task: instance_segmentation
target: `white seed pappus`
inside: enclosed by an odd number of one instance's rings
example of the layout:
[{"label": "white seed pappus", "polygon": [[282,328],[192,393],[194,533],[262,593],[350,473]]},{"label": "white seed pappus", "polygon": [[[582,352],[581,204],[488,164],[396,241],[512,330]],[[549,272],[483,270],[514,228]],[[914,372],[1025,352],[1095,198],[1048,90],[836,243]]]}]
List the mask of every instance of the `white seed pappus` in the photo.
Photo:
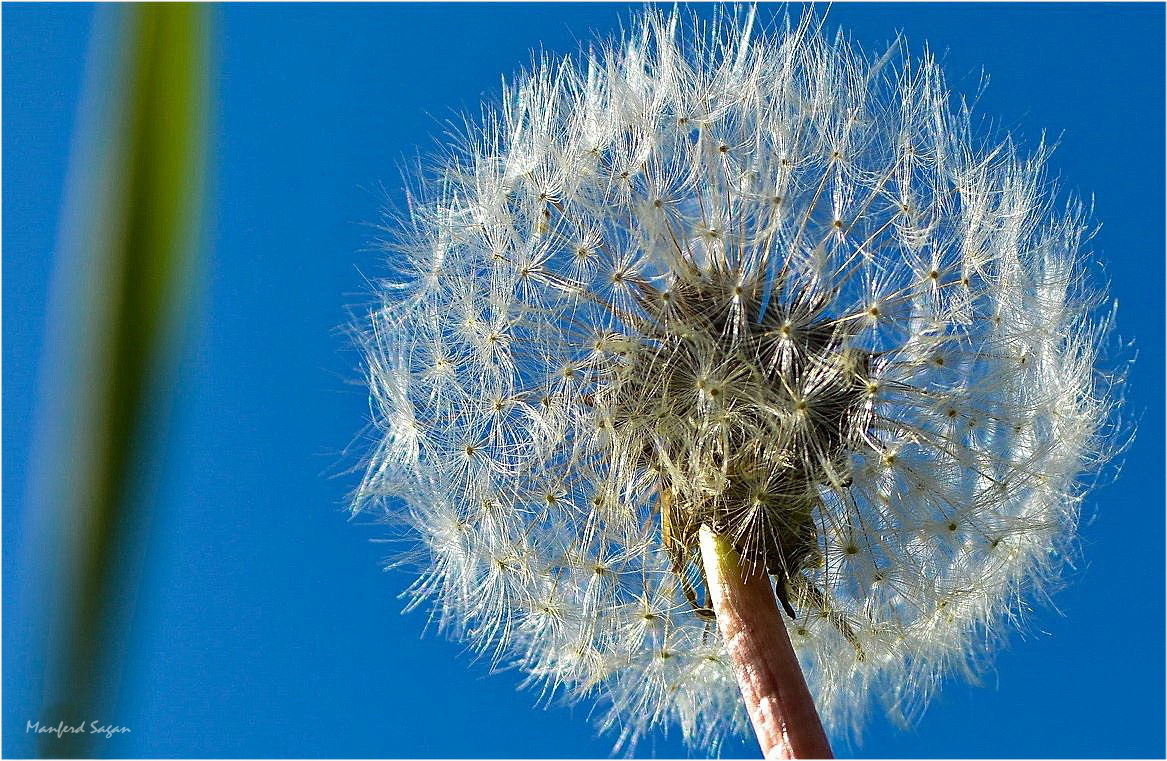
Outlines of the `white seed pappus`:
[{"label": "white seed pappus", "polygon": [[1054,208],[1043,145],[1026,157],[1007,139],[979,138],[968,109],[948,92],[935,61],[893,49],[870,57],[842,36],[828,38],[814,15],[758,32],[752,10],[720,14],[711,25],[647,9],[623,38],[570,60],[541,59],[412,186],[407,208],[384,225],[390,268],[361,339],[378,438],[354,504],[403,527],[416,546],[405,560],[420,572],[407,595],[431,607],[439,627],[501,663],[519,666],[546,695],[597,701],[601,725],[628,748],[654,727],[678,726],[692,745],[714,751],[727,732],[747,732],[746,715],[705,595],[696,545],[696,527],[709,522],[730,538],[748,564],[771,575],[811,691],[829,730],[854,729],[874,701],[900,720],[913,719],[945,672],[974,669],[1033,596],[1053,581],[1075,531],[1084,475],[1101,464],[1111,400],[1094,355],[1104,324],[1089,317],[1105,297],[1085,281],[1080,251],[1090,225],[1081,207]]}]

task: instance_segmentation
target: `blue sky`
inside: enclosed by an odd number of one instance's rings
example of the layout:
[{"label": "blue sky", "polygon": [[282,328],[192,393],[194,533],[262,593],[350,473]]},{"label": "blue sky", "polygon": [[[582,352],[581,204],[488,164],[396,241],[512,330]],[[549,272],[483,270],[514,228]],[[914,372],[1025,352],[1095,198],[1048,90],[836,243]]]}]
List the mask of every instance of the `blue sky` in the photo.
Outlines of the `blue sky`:
[{"label": "blue sky", "polygon": [[[442,120],[497,94],[499,79],[529,60],[532,47],[568,54],[593,35],[614,32],[629,5],[221,6],[212,9],[211,154],[206,230],[195,302],[148,502],[150,507],[117,701],[101,719],[133,730],[97,745],[102,756],[606,757],[611,741],[595,735],[586,706],[534,708],[535,694],[516,691],[519,673],[497,674],[427,628],[424,612],[400,615],[407,574],[380,570],[389,546],[372,542],[384,532],[343,513],[356,457],[348,448],[368,415],[354,353],[340,330],[382,266],[370,245],[384,198],[400,193],[399,161],[432,146]],[[926,42],[941,55],[953,90],[975,92],[983,70],[992,80],[977,107],[1033,147],[1044,131],[1061,139],[1050,165],[1067,189],[1094,200],[1101,229],[1092,246],[1119,302],[1119,329],[1138,349],[1125,393],[1140,430],[1119,475],[1091,493],[1085,506],[1081,560],[1051,607],[1038,607],[977,686],[950,679],[916,727],[904,732],[875,718],[858,746],[837,746],[837,754],[876,757],[1161,757],[1164,752],[1164,513],[1163,472],[1164,156],[1163,7],[1159,5],[837,5],[828,18],[869,49],[881,48],[901,29],[916,51]],[[24,722],[44,719],[37,692],[40,659],[16,591],[52,561],[25,557],[29,461],[48,320],[47,299],[89,38],[98,13],[89,5],[5,5],[3,9],[3,666],[3,755],[27,756],[35,749]],[[671,757],[688,755],[676,732],[645,741],[637,755]],[[725,747],[726,756],[757,756],[751,737]]]}]

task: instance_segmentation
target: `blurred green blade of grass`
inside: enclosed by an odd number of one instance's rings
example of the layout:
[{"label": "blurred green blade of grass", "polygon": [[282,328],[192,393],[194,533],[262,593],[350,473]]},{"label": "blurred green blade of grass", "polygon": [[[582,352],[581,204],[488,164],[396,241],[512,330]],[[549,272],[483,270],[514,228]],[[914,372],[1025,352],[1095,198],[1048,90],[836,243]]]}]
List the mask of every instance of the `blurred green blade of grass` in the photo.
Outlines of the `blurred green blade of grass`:
[{"label": "blurred green blade of grass", "polygon": [[[83,486],[66,495],[68,520],[59,549],[68,567],[55,600],[57,626],[46,698],[46,716],[75,726],[96,719],[104,681],[109,677],[110,653],[121,649],[114,620],[136,582],[123,577],[135,552],[133,523],[141,518],[141,496],[134,493],[147,457],[144,441],[166,373],[189,296],[203,186],[206,94],[206,8],[195,4],[150,4],[121,6],[123,52],[121,69],[114,68],[121,91],[102,139],[105,157],[80,156],[104,167],[88,191],[107,195],[86,200],[87,219],[65,221],[86,226],[93,278],[87,286],[92,323],[76,334],[94,344],[77,350],[89,361],[70,382],[88,387],[71,450],[77,454],[62,466],[79,471],[66,482]],[[92,753],[89,733],[42,734],[41,756],[85,757]]]}]

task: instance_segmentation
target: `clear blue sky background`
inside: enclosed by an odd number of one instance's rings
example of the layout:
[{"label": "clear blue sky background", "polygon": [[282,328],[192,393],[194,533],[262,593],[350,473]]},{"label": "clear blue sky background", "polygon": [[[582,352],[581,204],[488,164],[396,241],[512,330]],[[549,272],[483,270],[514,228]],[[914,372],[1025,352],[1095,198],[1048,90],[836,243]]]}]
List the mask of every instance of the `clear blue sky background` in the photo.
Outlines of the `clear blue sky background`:
[{"label": "clear blue sky background", "polygon": [[[381,264],[368,246],[385,194],[399,193],[398,160],[433,145],[439,119],[476,106],[539,45],[566,54],[593,34],[615,31],[626,5],[231,6],[212,9],[213,144],[207,238],[195,313],[146,533],[147,545],[118,704],[103,720],[133,729],[98,746],[108,756],[206,756],[605,757],[611,742],[594,734],[586,706],[533,708],[534,694],[517,692],[518,673],[491,675],[456,645],[428,632],[424,612],[400,615],[404,573],[383,571],[379,528],[347,521],[343,510],[354,456],[341,454],[368,415],[353,353],[337,330]],[[953,89],[975,91],[982,68],[992,76],[979,108],[1034,146],[1043,130],[1063,137],[1051,163],[1068,188],[1095,200],[1102,229],[1094,244],[1118,299],[1121,331],[1136,340],[1139,354],[1125,393],[1142,424],[1119,479],[1090,494],[1081,563],[1051,608],[1034,612],[1028,637],[1013,636],[980,687],[950,680],[916,727],[906,732],[873,720],[862,743],[838,754],[884,757],[1161,757],[1164,753],[1164,218],[1164,13],[1162,5],[839,5],[828,21],[873,50],[903,30],[916,51],[926,42],[941,54]],[[6,4],[3,9],[3,543],[4,554],[3,755],[24,757],[34,750],[24,722],[42,719],[35,688],[40,656],[28,637],[12,591],[41,568],[18,565],[49,283],[93,7]],[[686,756],[677,732],[644,742],[637,755]],[[727,756],[757,756],[752,738],[725,747]]]}]

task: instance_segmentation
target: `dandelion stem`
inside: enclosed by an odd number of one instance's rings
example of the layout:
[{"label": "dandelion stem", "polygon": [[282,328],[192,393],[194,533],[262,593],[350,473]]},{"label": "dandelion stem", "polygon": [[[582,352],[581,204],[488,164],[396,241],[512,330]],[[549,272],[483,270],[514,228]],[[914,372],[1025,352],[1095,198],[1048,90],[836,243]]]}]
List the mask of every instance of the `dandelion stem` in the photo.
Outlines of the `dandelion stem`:
[{"label": "dandelion stem", "polygon": [[713,606],[755,733],[766,759],[832,758],[831,749],[791,644],[769,579],[764,572],[744,577],[738,554],[727,539],[704,524],[699,530],[701,554]]}]

